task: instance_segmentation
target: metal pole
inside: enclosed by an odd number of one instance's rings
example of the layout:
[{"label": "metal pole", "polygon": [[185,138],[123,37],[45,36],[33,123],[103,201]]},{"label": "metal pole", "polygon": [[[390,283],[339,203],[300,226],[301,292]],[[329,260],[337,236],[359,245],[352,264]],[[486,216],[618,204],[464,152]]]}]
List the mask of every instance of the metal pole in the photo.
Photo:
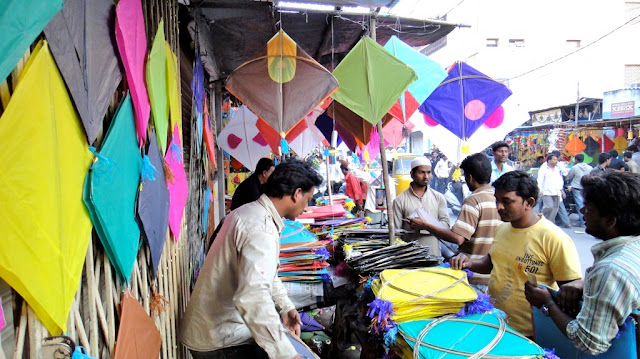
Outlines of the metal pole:
[{"label": "metal pole", "polygon": [[577,84],[577,97],[575,109],[575,125],[577,128],[578,124],[579,104],[580,98],[579,85],[579,81]]},{"label": "metal pole", "polygon": [[[389,245],[393,244],[395,238],[394,234],[394,225],[391,206],[392,205],[391,200],[388,169],[383,134],[382,120],[380,119],[376,126],[379,135],[380,143],[380,149],[382,165],[382,172],[386,198],[386,207],[388,221],[389,239]],[[376,38],[376,12],[372,12],[370,22],[370,36],[375,42]]]}]

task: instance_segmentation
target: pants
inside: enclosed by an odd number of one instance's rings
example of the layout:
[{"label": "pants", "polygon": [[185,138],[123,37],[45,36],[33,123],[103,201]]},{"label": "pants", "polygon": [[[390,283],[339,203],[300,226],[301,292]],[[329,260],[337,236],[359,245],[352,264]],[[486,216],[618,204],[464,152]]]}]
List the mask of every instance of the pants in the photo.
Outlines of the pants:
[{"label": "pants", "polygon": [[579,189],[573,188],[572,191],[574,199],[578,213],[578,218],[579,216],[578,223],[580,225],[585,225],[583,215],[580,210],[583,206],[584,208],[584,202],[583,193],[581,189]]},{"label": "pants", "polygon": [[238,358],[247,359],[268,359],[268,356],[266,352],[256,344],[247,344],[238,346],[230,347],[208,352],[199,352],[191,350],[190,351],[194,359],[240,359]]},{"label": "pants", "polygon": [[568,213],[564,204],[564,202],[559,202],[558,213],[557,211],[557,216],[556,218],[560,220],[561,225],[566,226],[570,226],[571,224],[570,219]]},{"label": "pants", "polygon": [[559,200],[559,196],[555,196],[543,195],[542,198],[542,213],[545,218],[554,223],[558,210],[560,201]]}]

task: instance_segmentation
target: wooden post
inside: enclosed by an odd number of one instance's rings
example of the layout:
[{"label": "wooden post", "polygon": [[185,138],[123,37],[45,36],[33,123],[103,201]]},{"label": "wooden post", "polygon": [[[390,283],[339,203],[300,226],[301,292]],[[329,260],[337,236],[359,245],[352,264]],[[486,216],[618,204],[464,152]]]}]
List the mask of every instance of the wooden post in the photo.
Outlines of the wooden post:
[{"label": "wooden post", "polygon": [[[383,131],[382,120],[380,119],[376,126],[379,135],[381,160],[382,164],[382,173],[385,190],[387,209],[386,207],[388,221],[389,239],[389,245],[393,244],[395,238],[393,216],[393,212],[391,208],[391,200],[389,178],[388,168],[385,150]],[[370,22],[370,36],[375,42],[376,38],[376,17],[377,11],[372,11]]]}]

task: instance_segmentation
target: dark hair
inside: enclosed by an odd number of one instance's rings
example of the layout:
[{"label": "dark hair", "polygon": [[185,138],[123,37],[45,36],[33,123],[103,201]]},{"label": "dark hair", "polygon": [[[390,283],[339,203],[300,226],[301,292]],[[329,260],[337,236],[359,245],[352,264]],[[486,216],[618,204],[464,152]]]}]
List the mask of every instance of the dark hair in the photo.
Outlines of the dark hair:
[{"label": "dark hair", "polygon": [[552,154],[556,155],[556,157],[560,158],[561,154],[562,153],[558,150],[551,151]]},{"label": "dark hair", "polygon": [[616,158],[620,155],[619,154],[615,149],[612,149],[607,152],[612,156],[610,157]]},{"label": "dark hair", "polygon": [[525,172],[520,170],[508,172],[498,178],[493,184],[493,186],[496,190],[501,189],[508,192],[515,191],[517,196],[521,197],[525,200],[531,197],[537,200],[539,192],[537,181],[532,176]]},{"label": "dark hair", "polygon": [[616,227],[620,235],[640,235],[640,175],[629,172],[608,171],[600,175],[587,175],[582,177],[581,182],[583,187],[584,199],[597,207],[600,214],[604,216],[611,216],[616,218]]},{"label": "dark hair", "polygon": [[341,163],[340,168],[342,170],[349,171],[348,165],[347,165],[343,163]]},{"label": "dark hair", "polygon": [[583,162],[584,160],[584,155],[582,154],[577,154],[575,157],[576,162]]},{"label": "dark hair", "polygon": [[599,164],[603,164],[604,163],[611,158],[611,155],[608,153],[600,153],[598,157],[598,160]]},{"label": "dark hair", "polygon": [[509,148],[509,146],[506,142],[502,141],[497,141],[491,145],[492,152],[494,152],[498,150],[498,149],[502,147],[506,147]]},{"label": "dark hair", "polygon": [[631,152],[627,151],[625,153],[624,151],[623,157],[628,158],[632,158],[632,154],[633,155]]},{"label": "dark hair", "polygon": [[482,153],[475,153],[465,158],[462,162],[460,166],[464,173],[472,176],[478,183],[482,184],[486,184],[490,182],[491,178],[491,171],[492,171],[490,159]]},{"label": "dark hair", "polygon": [[553,158],[554,157],[559,158],[558,154],[553,152],[552,152],[548,154],[547,155],[546,162],[547,160],[547,162]]},{"label": "dark hair", "polygon": [[627,150],[629,151],[638,152],[638,146],[636,145],[632,145],[628,147]]},{"label": "dark hair", "polygon": [[264,171],[268,171],[270,168],[274,166],[274,161],[268,158],[261,158],[258,162],[256,166],[255,171],[258,175],[263,173]]},{"label": "dark hair", "polygon": [[319,186],[322,182],[322,177],[308,164],[296,159],[292,159],[281,163],[276,166],[274,171],[269,177],[265,185],[265,193],[271,197],[281,198],[286,195],[291,195],[299,188],[306,193],[314,187]]}]

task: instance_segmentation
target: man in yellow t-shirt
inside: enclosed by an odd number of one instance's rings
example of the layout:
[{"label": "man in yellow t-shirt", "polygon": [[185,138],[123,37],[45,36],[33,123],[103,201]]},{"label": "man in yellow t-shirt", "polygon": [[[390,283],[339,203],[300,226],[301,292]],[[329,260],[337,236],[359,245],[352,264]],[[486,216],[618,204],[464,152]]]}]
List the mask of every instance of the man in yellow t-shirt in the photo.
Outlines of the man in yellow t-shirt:
[{"label": "man in yellow t-shirt", "polygon": [[492,249],[488,255],[481,258],[472,260],[462,254],[451,259],[451,266],[455,269],[468,268],[477,273],[490,273],[489,293],[495,301],[495,307],[504,311],[508,317],[508,324],[524,335],[531,337],[533,333],[530,306],[524,295],[524,285],[530,276],[535,276],[537,283],[546,285],[555,289],[570,282],[581,279],[581,269],[576,248],[570,237],[554,224],[534,212],[539,190],[535,179],[523,171],[513,171],[502,175],[494,184],[497,210],[504,223],[498,227]]}]

